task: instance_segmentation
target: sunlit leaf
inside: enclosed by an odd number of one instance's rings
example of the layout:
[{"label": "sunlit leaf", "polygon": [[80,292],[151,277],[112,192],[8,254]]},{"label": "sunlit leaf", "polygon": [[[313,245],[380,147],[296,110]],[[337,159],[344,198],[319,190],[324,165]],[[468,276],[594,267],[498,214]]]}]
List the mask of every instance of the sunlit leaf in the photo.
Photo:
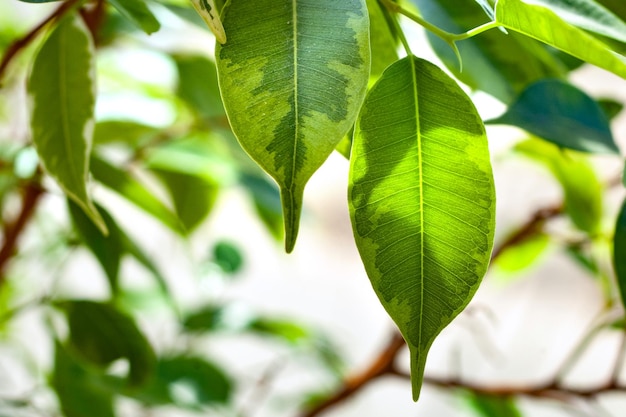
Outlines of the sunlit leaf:
[{"label": "sunlit leaf", "polygon": [[54,368],[50,383],[58,398],[64,417],[115,417],[113,402],[113,396],[110,390],[102,386],[97,376],[72,357],[65,347],[56,341],[55,345]]},{"label": "sunlit leaf", "polygon": [[436,66],[410,55],[388,68],[367,96],[357,122],[350,171],[349,205],[356,243],[370,280],[382,304],[398,326],[409,346],[414,400],[419,396],[427,353],[436,336],[458,315],[471,299],[487,269],[493,242],[495,214],[495,194],[485,131],[482,122],[471,101],[455,82]]},{"label": "sunlit leaf", "polygon": [[525,270],[537,262],[541,255],[545,253],[546,249],[549,247],[550,239],[546,234],[541,233],[537,233],[508,248],[499,255],[495,261],[494,266],[496,266],[499,272],[512,273],[516,273]]},{"label": "sunlit leaf", "polygon": [[109,0],[110,3],[119,11],[121,15],[132,21],[136,25],[148,34],[154,33],[160,29],[160,23],[149,9],[144,0]]},{"label": "sunlit leaf", "polygon": [[[365,0],[262,0],[254,2],[236,1],[227,3],[221,16],[229,41],[217,47],[216,54],[220,86],[225,107],[233,130],[243,147],[278,183],[281,191],[285,230],[285,246],[287,253],[293,250],[298,230],[304,187],[309,178],[324,162],[353,124],[367,87],[370,63],[368,17]],[[258,18],[258,10],[263,10],[263,19]]]},{"label": "sunlit leaf", "polygon": [[595,100],[577,88],[563,81],[554,79],[546,79],[528,86],[504,114],[495,119],[487,121],[487,123],[514,125],[551,142],[559,146],[585,152],[618,154],[619,150],[614,141],[608,118],[603,110]]},{"label": "sunlit leaf", "polygon": [[496,4],[496,21],[508,29],[519,32],[548,44],[587,62],[626,78],[626,58],[609,49],[605,44],[561,19],[556,13],[542,6],[524,3],[520,0],[499,0]]},{"label": "sunlit leaf", "polygon": [[146,382],[152,374],[155,362],[155,356],[151,346],[139,329],[132,318],[109,304],[87,301],[72,300],[63,302],[58,305],[67,312],[70,331],[70,346],[78,352],[82,357],[95,365],[104,367],[119,359],[124,358],[128,359],[130,366],[128,377],[129,386],[138,386]]},{"label": "sunlit leaf", "polygon": [[379,78],[383,71],[390,65],[398,59],[397,48],[398,43],[390,28],[389,23],[386,18],[381,5],[377,0],[366,0],[369,15],[370,25],[371,61],[371,68],[370,79],[374,81]]},{"label": "sunlit leaf", "polygon": [[106,233],[106,226],[88,196],[87,187],[89,168],[89,158],[93,132],[95,97],[94,64],[93,60],[94,48],[89,32],[81,19],[70,17],[63,18],[47,39],[36,56],[28,84],[28,89],[32,102],[31,124],[33,140],[46,171],[55,178],[65,193],[76,202],[102,231]]},{"label": "sunlit leaf", "polygon": [[[540,43],[525,36],[512,32],[506,34],[497,30],[490,30],[472,38],[458,42],[457,46],[464,66],[461,72],[457,58],[450,46],[438,37],[430,33],[427,34],[430,44],[446,66],[457,78],[471,87],[488,93],[506,103],[510,102],[526,85],[542,78],[562,76],[565,72],[561,62]],[[472,29],[489,21],[484,12],[475,0],[411,0],[419,9],[421,14],[430,22],[450,32],[459,33]]]},{"label": "sunlit leaf", "polygon": [[566,152],[551,144],[537,139],[532,139],[520,143],[515,146],[515,150],[545,165],[552,173],[562,186],[564,197],[565,210],[572,221],[579,229],[593,235],[598,232],[601,225],[603,210],[602,185],[590,163],[583,155],[572,152]]},{"label": "sunlit leaf", "polygon": [[499,396],[492,396],[483,394],[471,393],[467,395],[470,405],[477,415],[483,417],[523,417],[515,403],[515,399],[513,397]]},{"label": "sunlit leaf", "polygon": [[617,219],[615,228],[613,260],[620,294],[623,305],[626,307],[626,199],[622,206]]}]

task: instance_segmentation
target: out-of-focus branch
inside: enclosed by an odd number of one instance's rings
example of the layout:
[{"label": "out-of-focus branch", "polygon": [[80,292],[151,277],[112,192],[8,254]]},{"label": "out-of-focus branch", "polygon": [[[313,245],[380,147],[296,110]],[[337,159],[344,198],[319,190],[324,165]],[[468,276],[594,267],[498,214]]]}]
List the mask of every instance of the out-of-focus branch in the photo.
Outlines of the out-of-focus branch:
[{"label": "out-of-focus branch", "polygon": [[6,50],[0,62],[0,89],[2,86],[2,80],[8,66],[13,59],[20,51],[26,47],[36,38],[40,31],[46,27],[51,22],[58,19],[73,8],[78,3],[83,0],[66,0],[50,15],[38,25],[32,29],[22,37],[14,41]]},{"label": "out-of-focus branch", "polygon": [[14,255],[19,237],[34,213],[38,202],[45,191],[38,182],[30,182],[23,189],[22,204],[20,212],[14,221],[9,223],[5,223],[3,230],[3,242],[0,248],[0,287],[6,279],[5,274],[6,268],[10,259]]}]

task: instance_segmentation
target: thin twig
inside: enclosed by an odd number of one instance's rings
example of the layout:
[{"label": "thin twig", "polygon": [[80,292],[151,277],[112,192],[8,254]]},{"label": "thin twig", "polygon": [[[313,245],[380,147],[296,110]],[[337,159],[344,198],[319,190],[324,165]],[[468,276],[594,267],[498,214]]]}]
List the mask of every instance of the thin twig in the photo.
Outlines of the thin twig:
[{"label": "thin twig", "polygon": [[6,279],[5,272],[6,268],[16,249],[18,239],[22,232],[34,213],[38,202],[44,191],[40,184],[35,182],[30,182],[24,187],[23,191],[21,211],[15,220],[11,223],[6,223],[4,227],[3,234],[4,241],[0,250],[0,287]]},{"label": "thin twig", "polygon": [[16,40],[6,49],[5,53],[0,62],[0,88],[2,88],[2,80],[8,66],[13,59],[20,51],[26,47],[36,38],[40,31],[46,27],[51,22],[58,19],[70,10],[71,10],[73,6],[83,0],[67,0],[60,5],[56,10],[39,24],[22,37]]}]

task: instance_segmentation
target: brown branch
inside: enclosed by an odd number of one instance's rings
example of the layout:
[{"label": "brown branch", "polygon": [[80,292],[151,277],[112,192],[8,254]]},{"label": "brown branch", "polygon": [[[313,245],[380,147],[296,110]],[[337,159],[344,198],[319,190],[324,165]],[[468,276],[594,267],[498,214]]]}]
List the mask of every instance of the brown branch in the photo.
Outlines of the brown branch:
[{"label": "brown branch", "polygon": [[4,224],[3,236],[4,240],[0,252],[0,287],[6,279],[5,271],[9,261],[15,253],[18,239],[30,219],[34,213],[37,204],[44,191],[40,184],[33,182],[26,184],[23,190],[22,203],[21,210],[16,219],[11,223]]},{"label": "brown branch", "polygon": [[58,19],[70,10],[71,10],[74,5],[83,0],[66,0],[50,15],[39,24],[22,37],[16,40],[6,49],[5,53],[0,62],[0,88],[2,88],[2,79],[8,66],[13,59],[20,51],[26,47],[36,38],[40,31],[46,27],[51,22]]},{"label": "brown branch", "polygon": [[394,363],[396,357],[405,345],[404,339],[398,332],[394,332],[389,341],[375,360],[369,366],[366,370],[345,380],[341,388],[330,397],[303,413],[300,417],[314,417],[319,415],[326,410],[350,397],[369,383],[382,376],[396,374]]}]

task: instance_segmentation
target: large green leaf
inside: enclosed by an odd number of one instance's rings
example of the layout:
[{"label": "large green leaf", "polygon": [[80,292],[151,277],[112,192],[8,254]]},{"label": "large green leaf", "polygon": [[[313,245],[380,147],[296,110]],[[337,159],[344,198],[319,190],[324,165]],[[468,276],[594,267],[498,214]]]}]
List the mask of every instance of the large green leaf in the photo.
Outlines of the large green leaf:
[{"label": "large green leaf", "polygon": [[615,228],[614,243],[614,249],[613,260],[620,294],[623,305],[626,307],[626,199],[622,206],[618,216]]},{"label": "large green leaf", "polygon": [[619,150],[614,141],[607,115],[596,101],[574,86],[563,81],[554,79],[545,79],[528,86],[510,106],[504,114],[495,119],[486,122],[489,123],[514,125],[551,142],[559,146],[585,152],[619,154]]},{"label": "large green leaf", "polygon": [[217,47],[216,53],[220,86],[226,110],[234,132],[244,149],[276,180],[280,186],[285,228],[285,247],[288,253],[293,250],[298,230],[304,187],[309,178],[324,162],[353,124],[367,87],[370,63],[368,17],[365,0],[260,0],[256,1],[231,1],[223,8],[222,19],[229,41],[225,44]]},{"label": "large green leaf", "polygon": [[33,140],[46,171],[55,178],[65,193],[79,205],[102,231],[106,233],[106,226],[88,196],[87,187],[89,168],[89,157],[93,133],[95,100],[94,49],[90,35],[82,20],[70,16],[63,19],[50,35],[36,56],[28,84],[28,88],[32,101],[31,123]]},{"label": "large green leaf", "polygon": [[95,365],[106,366],[118,359],[123,358],[128,359],[130,366],[128,377],[129,386],[138,386],[146,382],[152,374],[155,363],[155,356],[151,346],[139,329],[132,318],[109,304],[100,303],[91,301],[73,300],[58,304],[67,312],[70,331],[70,346],[80,353],[81,357]]},{"label": "large green leaf", "polygon": [[563,19],[569,23],[584,29],[622,42],[626,42],[626,23],[608,9],[603,6],[594,0],[533,0],[532,3],[543,5],[555,12]]},{"label": "large green leaf", "polygon": [[[565,71],[558,59],[548,52],[545,46],[525,36],[512,32],[506,34],[498,30],[491,30],[469,39],[458,42],[457,46],[463,62],[463,70],[460,69],[457,57],[448,44],[434,34],[428,33],[428,39],[434,50],[449,70],[460,80],[469,86],[486,92],[506,103],[510,102],[527,84],[546,77],[557,77],[563,75]],[[421,14],[430,22],[450,32],[461,33],[485,23],[488,18],[475,0],[411,0],[419,9]]]},{"label": "large green leaf", "polygon": [[515,145],[515,150],[545,165],[559,182],[563,190],[565,210],[577,228],[592,235],[598,232],[601,225],[603,210],[603,192],[602,185],[593,168],[584,155],[573,152],[567,152],[550,143],[536,139],[531,139]]},{"label": "large green leaf", "polygon": [[144,0],[109,0],[110,3],[119,11],[121,15],[128,19],[148,34],[158,31],[160,28],[160,24],[146,4]]},{"label": "large green leaf", "polygon": [[626,59],[622,56],[611,50],[603,43],[585,32],[569,24],[563,20],[554,12],[540,5],[528,4],[520,0],[498,0],[496,7],[496,21],[508,29],[519,32],[548,44],[587,62],[626,78]]},{"label": "large green leaf", "polygon": [[414,399],[419,396],[427,353],[436,336],[458,315],[471,299],[487,269],[493,242],[495,215],[495,193],[485,131],[482,122],[471,101],[455,82],[436,66],[410,55],[388,68],[367,96],[357,122],[350,171],[349,203],[355,239],[366,270],[380,301],[398,326],[409,346]]}]

